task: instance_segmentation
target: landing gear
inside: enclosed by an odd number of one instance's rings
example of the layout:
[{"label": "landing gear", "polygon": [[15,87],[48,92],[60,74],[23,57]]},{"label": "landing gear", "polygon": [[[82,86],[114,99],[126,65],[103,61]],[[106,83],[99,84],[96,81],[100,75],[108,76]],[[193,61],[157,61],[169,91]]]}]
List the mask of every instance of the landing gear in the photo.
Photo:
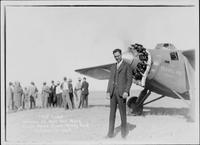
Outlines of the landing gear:
[{"label": "landing gear", "polygon": [[127,103],[129,113],[133,115],[142,115],[143,111],[143,104],[144,102],[150,94],[152,92],[148,91],[145,87],[141,92],[139,96],[140,97],[135,97],[135,96],[130,98]]},{"label": "landing gear", "polygon": [[127,104],[128,108],[128,113],[134,115],[142,115],[143,109],[143,105],[139,105],[139,107],[136,102],[137,102],[138,97],[134,97],[136,96],[132,97],[128,100]]}]

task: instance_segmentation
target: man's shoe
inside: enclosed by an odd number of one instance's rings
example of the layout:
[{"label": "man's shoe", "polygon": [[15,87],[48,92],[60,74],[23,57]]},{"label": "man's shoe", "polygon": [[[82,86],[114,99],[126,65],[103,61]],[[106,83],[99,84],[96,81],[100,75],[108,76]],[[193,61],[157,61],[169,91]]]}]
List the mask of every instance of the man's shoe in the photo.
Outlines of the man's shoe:
[{"label": "man's shoe", "polygon": [[120,136],[124,139],[126,139],[127,135],[122,135]]},{"label": "man's shoe", "polygon": [[124,132],[126,133],[121,134],[121,136],[123,139],[127,139],[126,138],[128,134],[128,131]]},{"label": "man's shoe", "polygon": [[108,138],[113,138],[114,136],[114,134],[109,134],[105,137]]}]

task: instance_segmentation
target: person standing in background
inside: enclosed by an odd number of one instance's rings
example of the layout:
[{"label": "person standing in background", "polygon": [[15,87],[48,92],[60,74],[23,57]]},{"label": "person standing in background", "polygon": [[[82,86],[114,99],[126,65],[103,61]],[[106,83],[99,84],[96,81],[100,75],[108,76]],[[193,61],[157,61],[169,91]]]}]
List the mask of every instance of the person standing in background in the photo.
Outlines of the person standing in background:
[{"label": "person standing in background", "polygon": [[57,107],[62,107],[62,91],[60,82],[58,80],[56,87],[56,91],[57,103]]},{"label": "person standing in background", "polygon": [[66,111],[67,109],[67,105],[71,111],[72,109],[72,105],[69,95],[68,84],[66,76],[65,78],[64,76],[64,80],[62,84],[61,83],[61,88],[63,92],[62,91],[63,105],[65,109]]},{"label": "person standing in background", "polygon": [[44,81],[41,94],[42,104],[42,108],[47,108],[48,102],[48,98],[51,91],[50,92],[50,88],[46,85],[46,81],[45,83]]},{"label": "person standing in background", "polygon": [[25,109],[25,98],[24,89],[22,94],[21,101],[21,109]]},{"label": "person standing in background", "polygon": [[50,102],[50,106],[55,107],[56,105],[56,100],[57,102],[56,97],[56,84],[55,86],[53,79],[51,83],[52,83],[52,84],[50,88],[51,93],[50,94],[50,101],[49,99]]},{"label": "person standing in background", "polygon": [[82,82],[81,84],[81,79],[79,76],[78,81],[76,84],[75,89],[74,87],[74,92],[76,99],[75,103],[75,107],[78,108],[80,102],[81,96],[81,88]]},{"label": "person standing in background", "polygon": [[29,100],[30,102],[29,98],[30,99],[28,94],[28,90],[26,86],[24,89],[24,109],[30,108],[29,107]]},{"label": "person standing in background", "polygon": [[88,108],[88,102],[89,88],[89,84],[86,80],[86,77],[83,78],[82,88],[81,86],[82,94],[84,96],[85,104],[86,108]]},{"label": "person standing in background", "polygon": [[85,77],[84,76],[83,81],[81,87],[81,100],[79,105],[79,109],[82,105],[82,107],[87,108],[88,106],[88,98],[89,92],[88,87],[89,89],[89,83],[87,82]]},{"label": "person standing in background", "polygon": [[69,78],[68,81],[69,94],[72,105],[73,110],[75,108],[74,103],[74,99],[73,90],[72,79]]},{"label": "person standing in background", "polygon": [[14,108],[14,104],[13,97],[14,93],[13,90],[14,92],[13,83],[11,82],[9,82],[9,85],[7,89],[7,106],[8,110],[13,110]]},{"label": "person standing in background", "polygon": [[17,111],[18,110],[22,109],[22,99],[23,91],[21,87],[20,82],[16,81],[14,87],[14,107]]},{"label": "person standing in background", "polygon": [[32,109],[36,107],[36,100],[38,89],[36,87],[34,82],[31,82],[31,86],[30,84],[28,91],[30,99],[30,109]]}]

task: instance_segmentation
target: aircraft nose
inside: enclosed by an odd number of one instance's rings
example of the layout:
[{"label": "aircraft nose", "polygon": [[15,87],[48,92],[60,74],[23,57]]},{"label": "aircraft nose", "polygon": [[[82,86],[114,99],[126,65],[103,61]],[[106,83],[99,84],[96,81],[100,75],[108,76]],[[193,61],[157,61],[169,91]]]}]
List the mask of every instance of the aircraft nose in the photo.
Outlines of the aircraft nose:
[{"label": "aircraft nose", "polygon": [[131,64],[134,58],[132,53],[130,52],[126,52],[122,54],[122,58],[126,63]]}]

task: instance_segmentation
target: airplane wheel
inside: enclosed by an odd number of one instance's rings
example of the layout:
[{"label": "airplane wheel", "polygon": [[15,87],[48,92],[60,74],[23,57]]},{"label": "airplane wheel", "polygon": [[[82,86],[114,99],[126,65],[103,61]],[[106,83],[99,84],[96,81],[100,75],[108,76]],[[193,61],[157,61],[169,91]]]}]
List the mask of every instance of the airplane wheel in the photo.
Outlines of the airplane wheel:
[{"label": "airplane wheel", "polygon": [[143,105],[141,105],[137,106],[136,103],[138,97],[134,97],[136,96],[132,97],[128,100],[127,105],[129,109],[131,114],[138,115],[142,115],[143,109]]},{"label": "airplane wheel", "polygon": [[128,107],[131,108],[131,105],[136,103],[138,97],[134,96],[132,98],[131,96],[127,102]]}]

